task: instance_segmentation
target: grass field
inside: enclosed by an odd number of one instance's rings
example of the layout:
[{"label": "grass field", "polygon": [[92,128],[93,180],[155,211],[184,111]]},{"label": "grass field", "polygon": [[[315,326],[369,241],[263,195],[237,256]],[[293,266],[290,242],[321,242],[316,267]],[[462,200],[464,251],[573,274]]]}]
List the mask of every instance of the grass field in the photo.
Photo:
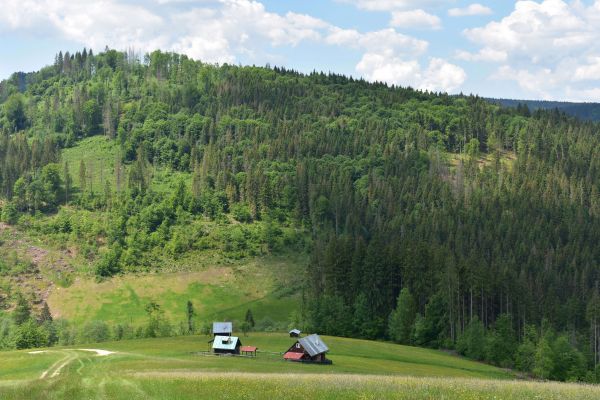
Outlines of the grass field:
[{"label": "grass field", "polygon": [[[72,176],[74,187],[80,189],[81,183],[79,180],[79,169],[82,159],[86,165],[86,173],[89,184],[95,192],[101,192],[104,187],[104,182],[108,181],[114,185],[115,179],[115,173],[114,166],[118,156],[119,147],[115,140],[111,140],[104,136],[94,136],[81,141],[74,147],[65,149],[62,153],[62,161],[68,164],[70,172]],[[123,175],[123,182],[126,182],[126,172]]]},{"label": "grass field", "polygon": [[201,336],[114,342],[88,346],[114,352],[105,356],[81,349],[54,348],[47,352],[31,354],[26,351],[1,353],[0,374],[0,399],[6,399],[221,399],[388,399],[600,399],[600,388],[582,385],[517,381],[506,371],[436,351],[376,342],[324,337],[331,350],[329,356],[335,364],[328,366],[296,364],[282,361],[279,354],[294,342],[284,334],[255,334],[241,338],[244,344],[258,346],[261,351],[257,358],[207,356],[196,353],[207,349],[207,337]]},{"label": "grass field", "polygon": [[81,323],[92,320],[137,324],[144,323],[147,317],[145,307],[151,301],[159,303],[167,316],[172,322],[186,321],[186,304],[189,299],[194,305],[198,321],[221,320],[243,320],[247,309],[252,310],[256,322],[267,317],[277,322],[286,322],[293,310],[299,310],[300,298],[298,288],[298,280],[301,276],[296,269],[304,270],[300,260],[292,260],[288,257],[277,257],[271,256],[224,264],[197,266],[195,271],[167,273],[131,274],[113,278],[104,282],[97,282],[92,278],[80,277],[68,288],[55,287],[48,299],[48,303],[55,317],[64,317],[76,323]]}]

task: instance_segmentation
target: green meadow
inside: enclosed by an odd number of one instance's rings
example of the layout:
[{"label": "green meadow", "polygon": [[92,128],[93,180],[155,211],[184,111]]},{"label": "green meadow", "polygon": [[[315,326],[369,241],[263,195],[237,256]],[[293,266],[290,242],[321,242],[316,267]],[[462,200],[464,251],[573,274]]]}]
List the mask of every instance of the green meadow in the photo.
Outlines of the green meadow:
[{"label": "green meadow", "polygon": [[[303,399],[584,399],[600,398],[600,388],[587,385],[548,383],[516,380],[510,372],[437,351],[378,342],[330,337],[323,337],[330,348],[329,358],[334,362],[329,366],[300,364],[282,361],[281,355],[294,341],[283,333],[253,333],[241,337],[243,344],[259,346],[258,357],[219,357],[203,354],[208,348],[208,336],[197,336],[112,342],[73,348],[53,348],[43,352],[17,351],[2,353],[0,367],[0,399],[181,399],[261,399],[270,398]],[[94,349],[114,352],[106,355],[98,355]]]},{"label": "green meadow", "polygon": [[146,305],[151,302],[159,303],[172,324],[186,321],[186,304],[188,300],[193,301],[197,322],[209,322],[213,320],[243,320],[247,310],[251,310],[257,322],[266,318],[286,325],[291,313],[300,308],[299,280],[302,260],[291,257],[263,257],[254,259],[196,266],[195,270],[167,273],[128,274],[98,283],[94,278],[82,276],[68,287],[55,287],[47,301],[54,315],[76,323],[83,323],[95,320],[116,323],[144,324],[147,320]]}]

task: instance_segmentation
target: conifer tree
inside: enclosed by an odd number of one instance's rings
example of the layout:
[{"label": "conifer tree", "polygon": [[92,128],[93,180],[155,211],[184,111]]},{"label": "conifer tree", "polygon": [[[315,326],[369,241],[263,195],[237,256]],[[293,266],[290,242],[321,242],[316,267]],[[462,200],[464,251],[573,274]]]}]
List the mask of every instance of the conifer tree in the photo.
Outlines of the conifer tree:
[{"label": "conifer tree", "polygon": [[43,305],[39,318],[39,322],[41,323],[52,322],[53,320],[49,307],[46,301],[45,303],[44,301]]},{"label": "conifer tree", "polygon": [[408,344],[412,339],[416,314],[416,305],[408,287],[404,287],[400,293],[397,300],[397,306],[390,316],[389,327],[389,334],[394,341],[404,344]]},{"label": "conifer tree", "polygon": [[245,316],[245,322],[247,322],[252,329],[255,325],[255,323],[252,312],[250,309],[248,309]]},{"label": "conifer tree", "polygon": [[17,296],[17,303],[15,308],[13,312],[13,319],[16,325],[22,325],[31,318],[31,308],[26,298],[20,293]]},{"label": "conifer tree", "polygon": [[63,165],[63,179],[65,191],[65,204],[66,206],[69,202],[69,196],[71,195],[72,189],[72,178],[70,174],[68,161],[67,163],[66,160]]},{"label": "conifer tree", "polygon": [[79,188],[82,193],[86,192],[87,188],[87,177],[86,164],[83,158],[80,162],[79,169]]},{"label": "conifer tree", "polygon": [[193,320],[195,315],[195,312],[193,304],[191,300],[188,300],[187,303],[186,308],[186,312],[188,329],[188,333],[190,334],[194,332],[194,324]]}]

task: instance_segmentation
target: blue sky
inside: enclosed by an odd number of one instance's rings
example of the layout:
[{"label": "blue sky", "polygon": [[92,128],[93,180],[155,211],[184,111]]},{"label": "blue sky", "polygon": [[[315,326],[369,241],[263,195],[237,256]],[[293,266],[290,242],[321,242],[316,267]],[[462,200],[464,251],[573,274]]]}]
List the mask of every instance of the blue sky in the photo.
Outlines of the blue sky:
[{"label": "blue sky", "polygon": [[0,78],[8,77],[12,72],[35,70],[51,62],[59,50],[75,51],[86,47],[98,52],[107,46],[118,49],[134,48],[142,53],[156,49],[178,51],[205,62],[266,65],[282,65],[305,72],[316,70],[330,71],[427,90],[471,93],[496,97],[585,101],[600,101],[600,0],[471,1],[453,0],[104,0],[3,0],[0,15]]}]

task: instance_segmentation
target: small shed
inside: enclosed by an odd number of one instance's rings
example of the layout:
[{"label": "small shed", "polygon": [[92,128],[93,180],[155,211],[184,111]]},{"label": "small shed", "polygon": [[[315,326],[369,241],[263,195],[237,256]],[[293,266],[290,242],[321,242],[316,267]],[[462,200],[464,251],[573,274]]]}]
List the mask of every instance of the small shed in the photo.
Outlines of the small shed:
[{"label": "small shed", "polygon": [[240,348],[242,344],[238,337],[230,336],[215,336],[212,347],[214,354],[240,354]]},{"label": "small shed", "polygon": [[253,346],[241,346],[240,348],[240,352],[244,355],[252,356],[256,357],[257,353],[257,347]]},{"label": "small shed", "polygon": [[212,330],[213,336],[231,336],[233,332],[232,326],[232,322],[213,322],[213,326]]},{"label": "small shed", "polygon": [[332,362],[326,358],[326,353],[330,350],[317,334],[313,334],[300,339],[290,347],[284,355],[284,360],[330,364]]},{"label": "small shed", "polygon": [[296,329],[293,329],[289,331],[289,336],[292,337],[300,337],[300,336],[302,332],[300,330]]}]

